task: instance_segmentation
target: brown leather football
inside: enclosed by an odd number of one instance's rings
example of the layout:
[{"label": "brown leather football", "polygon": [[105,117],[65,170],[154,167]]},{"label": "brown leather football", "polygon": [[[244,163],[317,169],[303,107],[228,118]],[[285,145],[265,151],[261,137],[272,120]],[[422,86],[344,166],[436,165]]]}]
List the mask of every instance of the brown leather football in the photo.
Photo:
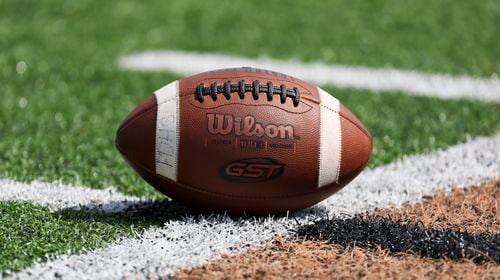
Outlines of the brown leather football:
[{"label": "brown leather football", "polygon": [[266,70],[243,67],[243,68],[218,70],[199,74],[175,81],[161,88],[132,111],[117,130],[116,146],[130,165],[150,184],[171,198],[206,211],[227,211],[231,213],[263,214],[298,210],[315,204],[335,193],[359,174],[369,161],[372,149],[372,140],[370,134],[360,121],[334,97],[320,88],[284,74]]}]

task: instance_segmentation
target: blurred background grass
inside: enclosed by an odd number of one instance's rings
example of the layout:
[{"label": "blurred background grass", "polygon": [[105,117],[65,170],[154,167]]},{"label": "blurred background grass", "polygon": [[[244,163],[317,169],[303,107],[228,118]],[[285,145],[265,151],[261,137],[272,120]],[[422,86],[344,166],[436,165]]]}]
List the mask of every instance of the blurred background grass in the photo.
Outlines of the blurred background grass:
[{"label": "blurred background grass", "polygon": [[[120,70],[115,63],[120,55],[151,49],[171,49],[202,52],[220,52],[251,57],[266,56],[282,59],[297,58],[301,60],[375,67],[391,67],[477,76],[495,76],[500,68],[500,13],[500,2],[496,1],[293,1],[58,1],[26,1],[0,0],[0,90],[2,97],[0,108],[0,176],[20,180],[56,180],[93,187],[114,186],[127,193],[146,195],[159,195],[135,175],[114,149],[115,130],[122,118],[141,100],[166,83],[180,77],[167,73],[139,73]],[[371,167],[389,162],[406,154],[417,154],[464,141],[467,135],[489,135],[499,130],[500,105],[468,101],[448,101],[397,94],[375,95],[365,91],[336,89],[327,88],[358,115],[374,135],[375,145]]]}]

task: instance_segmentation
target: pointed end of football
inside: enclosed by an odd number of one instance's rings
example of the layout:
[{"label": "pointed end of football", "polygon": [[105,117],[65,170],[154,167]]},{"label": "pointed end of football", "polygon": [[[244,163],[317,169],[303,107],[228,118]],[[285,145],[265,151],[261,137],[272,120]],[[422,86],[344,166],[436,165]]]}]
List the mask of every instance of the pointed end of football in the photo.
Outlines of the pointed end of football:
[{"label": "pointed end of football", "polygon": [[372,138],[365,126],[341,103],[340,108],[342,135],[342,148],[340,172],[339,177],[339,181],[341,184],[345,184],[349,182],[362,171],[369,161],[372,153]]},{"label": "pointed end of football", "polygon": [[140,164],[142,167],[154,171],[155,153],[154,149],[155,145],[156,124],[157,112],[156,107],[157,103],[154,95],[152,95],[136,107],[124,120],[119,127],[116,134],[115,146],[129,163]]}]

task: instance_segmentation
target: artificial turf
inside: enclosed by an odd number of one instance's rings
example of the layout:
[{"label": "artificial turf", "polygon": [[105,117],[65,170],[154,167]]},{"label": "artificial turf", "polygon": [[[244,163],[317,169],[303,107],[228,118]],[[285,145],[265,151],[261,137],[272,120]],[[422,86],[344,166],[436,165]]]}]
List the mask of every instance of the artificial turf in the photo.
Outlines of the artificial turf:
[{"label": "artificial turf", "polygon": [[[115,63],[121,54],[148,49],[175,49],[205,51],[221,51],[249,56],[266,55],[281,58],[295,57],[305,60],[318,60],[329,63],[360,64],[381,67],[388,65],[405,68],[491,76],[499,69],[498,41],[493,35],[498,27],[498,2],[441,1],[404,2],[328,2],[286,2],[286,17],[277,17],[275,12],[283,10],[284,2],[254,2],[232,1],[224,3],[183,1],[173,2],[156,1],[147,4],[129,1],[115,3],[85,0],[76,2],[58,2],[0,1],[0,91],[2,95],[0,106],[0,176],[25,181],[36,179],[48,181],[56,180],[93,187],[115,186],[124,193],[153,196],[158,195],[137,177],[116,152],[113,145],[116,126],[132,107],[158,88],[177,77],[170,74],[137,73],[120,70]],[[421,153],[463,141],[467,135],[489,135],[499,130],[500,106],[469,101],[442,101],[430,98],[407,97],[401,94],[375,95],[359,90],[338,90],[328,89],[364,121],[376,140],[371,167],[389,162],[405,154]]]},{"label": "artificial turf", "polygon": [[[57,180],[90,187],[116,186],[122,192],[135,195],[160,196],[139,179],[123,161],[114,148],[114,133],[122,118],[141,100],[166,83],[180,77],[167,73],[136,73],[119,69],[115,63],[122,54],[151,49],[173,49],[206,52],[222,52],[252,57],[264,55],[282,59],[297,58],[301,60],[375,67],[389,67],[479,76],[494,76],[500,71],[500,42],[497,38],[500,27],[500,5],[498,1],[334,1],[324,2],[302,1],[175,1],[151,1],[147,3],[132,1],[20,1],[0,0],[0,177],[26,181],[37,179],[48,181]],[[364,122],[374,137],[373,167],[392,161],[404,155],[422,153],[464,141],[467,135],[489,135],[500,131],[500,105],[461,100],[447,101],[401,94],[373,94],[366,91],[326,88],[336,96]],[[94,212],[88,214],[89,219],[78,219],[79,213],[50,213],[46,208],[24,203],[0,203],[0,271],[14,270],[27,266],[48,253],[60,253],[104,246],[119,236],[131,236],[137,230],[152,224],[138,219],[127,220]]]},{"label": "artificial turf", "polygon": [[225,52],[248,56],[266,55],[284,59],[295,58],[333,63],[379,67],[387,66],[435,72],[489,76],[500,71],[500,42],[497,38],[500,31],[500,3],[494,0],[476,1],[459,0],[385,1],[340,0],[332,1],[231,1],[157,1],[140,2],[129,0],[109,2],[87,0],[66,2],[54,0],[40,2],[3,0],[0,4],[0,41],[3,56],[19,59],[27,59],[31,65],[43,61],[49,65],[73,66],[74,71],[90,66],[112,68],[117,55],[135,50],[154,49],[172,49],[214,52]]},{"label": "artificial turf", "polygon": [[68,209],[56,212],[51,212],[47,208],[30,204],[26,202],[0,202],[0,275],[15,271],[30,265],[35,261],[43,261],[47,259],[48,255],[64,253],[68,254],[101,247],[108,244],[119,237],[131,237],[136,236],[144,229],[152,225],[159,225],[158,221],[136,215],[120,215],[106,214],[98,211],[82,210],[72,210]]},{"label": "artificial turf", "polygon": [[403,94],[374,94],[367,91],[332,89],[328,90],[350,109],[366,125],[373,137],[374,143],[372,158],[368,167],[374,167],[391,162],[405,155],[411,155],[430,152],[437,149],[442,149],[454,144],[465,141],[468,137],[480,135],[490,135],[500,131],[500,104],[487,104],[475,101],[457,100],[443,100],[432,98],[410,96]]}]

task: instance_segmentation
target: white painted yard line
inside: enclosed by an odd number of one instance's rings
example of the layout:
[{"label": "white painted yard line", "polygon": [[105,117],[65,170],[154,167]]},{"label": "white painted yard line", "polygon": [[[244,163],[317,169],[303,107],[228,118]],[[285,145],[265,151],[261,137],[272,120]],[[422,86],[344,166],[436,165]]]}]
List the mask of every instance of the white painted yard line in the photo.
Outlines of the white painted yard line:
[{"label": "white painted yard line", "polygon": [[119,192],[112,188],[102,189],[96,189],[67,185],[58,182],[50,183],[35,181],[28,183],[24,183],[6,179],[0,179],[0,201],[27,201],[39,205],[46,206],[52,210],[57,210],[63,208],[73,208],[77,209],[82,206],[92,209],[97,208],[106,212],[119,212],[131,205],[146,201],[146,199],[132,196],[127,196]]},{"label": "white painted yard line", "polygon": [[[58,276],[67,279],[109,279],[154,277],[171,275],[179,269],[200,264],[208,260],[218,258],[222,253],[239,251],[249,247],[265,244],[277,234],[287,234],[288,230],[297,226],[295,219],[282,218],[252,219],[233,219],[220,215],[214,215],[196,220],[190,217],[166,223],[163,228],[146,230],[139,239],[123,239],[104,249],[77,255],[60,255],[46,263],[37,264],[12,276],[16,279],[54,279]],[[453,186],[465,186],[478,183],[499,175],[500,169],[500,134],[493,137],[477,139],[427,155],[408,157],[399,162],[367,171],[343,190],[321,205],[296,214],[296,218],[303,224],[326,214],[352,214],[383,207],[418,201],[425,195],[431,195],[439,189],[449,189]]]},{"label": "white painted yard line", "polygon": [[430,74],[413,71],[392,69],[388,68],[378,69],[341,65],[328,65],[321,63],[305,63],[294,60],[283,61],[266,58],[253,59],[219,54],[206,54],[177,51],[148,51],[123,57],[119,61],[120,66],[127,69],[145,71],[169,71],[183,75],[190,75],[216,69],[246,66],[261,68],[278,71],[319,85],[332,85],[344,88],[366,89],[373,91],[400,91],[404,93],[422,96],[431,96],[446,99],[464,98],[500,102],[500,82],[499,78],[484,79],[465,76],[453,76],[442,74]]}]

